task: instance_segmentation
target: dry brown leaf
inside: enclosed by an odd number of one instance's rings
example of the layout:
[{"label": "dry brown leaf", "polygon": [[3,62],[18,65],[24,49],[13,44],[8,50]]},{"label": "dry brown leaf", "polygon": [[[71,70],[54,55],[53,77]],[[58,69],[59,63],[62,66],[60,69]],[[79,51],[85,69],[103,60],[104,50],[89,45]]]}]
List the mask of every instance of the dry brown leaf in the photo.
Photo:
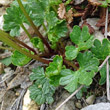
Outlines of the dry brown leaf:
[{"label": "dry brown leaf", "polygon": [[75,13],[74,12],[73,17],[80,17],[84,15],[83,11],[82,13]]},{"label": "dry brown leaf", "polygon": [[89,3],[86,7],[84,13],[82,17],[83,20],[87,18],[89,16],[94,16],[96,11],[97,11],[97,6],[94,6]]},{"label": "dry brown leaf", "polygon": [[91,2],[89,3],[95,6],[100,6],[102,4],[98,2],[100,1],[99,0],[88,0],[88,2]]},{"label": "dry brown leaf", "polygon": [[66,19],[69,24],[73,21],[73,13],[72,9],[73,11],[72,7],[66,14]]},{"label": "dry brown leaf", "polygon": [[59,4],[58,12],[57,12],[60,19],[64,19],[65,17],[66,11],[64,3],[60,3],[62,4]]},{"label": "dry brown leaf", "polygon": [[[96,25],[98,27],[105,27],[105,17],[107,16],[103,16],[100,20],[99,19]],[[110,13],[108,16],[108,25],[110,22]]]}]

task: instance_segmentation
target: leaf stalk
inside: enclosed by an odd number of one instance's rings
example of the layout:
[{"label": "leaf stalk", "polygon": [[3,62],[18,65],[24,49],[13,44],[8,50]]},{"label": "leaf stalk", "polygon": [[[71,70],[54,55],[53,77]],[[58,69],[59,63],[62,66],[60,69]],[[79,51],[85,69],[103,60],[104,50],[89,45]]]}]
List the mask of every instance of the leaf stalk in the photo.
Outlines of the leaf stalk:
[{"label": "leaf stalk", "polygon": [[[32,55],[31,52],[27,52],[24,50],[23,50],[21,46],[15,43],[15,42],[8,38],[9,37],[5,35],[8,35],[4,33],[6,32],[3,32],[1,29],[0,32],[0,40],[13,48],[23,54],[29,57],[44,63],[47,64],[49,64],[51,62],[47,60],[39,57],[38,55]],[[3,33],[5,34],[2,34]]]},{"label": "leaf stalk", "polygon": [[31,41],[32,37],[27,30],[24,25],[25,24],[21,24],[22,29],[23,29]]},{"label": "leaf stalk", "polygon": [[43,43],[45,44],[49,51],[53,51],[52,50],[50,46],[46,40],[45,41],[45,37],[44,39],[41,33],[40,33],[38,29],[34,24],[30,17],[26,11],[21,1],[22,0],[17,0],[18,3],[21,9],[25,16],[28,20],[34,30],[36,34],[37,36],[38,34],[38,37],[42,39]]}]

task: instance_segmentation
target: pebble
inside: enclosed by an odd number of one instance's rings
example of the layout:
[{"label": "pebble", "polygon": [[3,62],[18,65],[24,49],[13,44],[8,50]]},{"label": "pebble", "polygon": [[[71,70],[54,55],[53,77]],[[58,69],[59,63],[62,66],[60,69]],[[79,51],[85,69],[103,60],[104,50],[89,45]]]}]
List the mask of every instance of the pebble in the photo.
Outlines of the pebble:
[{"label": "pebble", "polygon": [[23,110],[39,110],[39,106],[33,101],[30,99],[30,93],[28,89],[24,97],[23,102]]},{"label": "pebble", "polygon": [[97,103],[99,104],[90,105],[80,110],[110,110],[110,103]]},{"label": "pebble", "polygon": [[92,95],[90,96],[86,99],[86,101],[88,104],[93,104],[95,100],[95,95]]},{"label": "pebble", "polygon": [[76,102],[75,105],[77,108],[81,109],[82,107],[81,102]]}]

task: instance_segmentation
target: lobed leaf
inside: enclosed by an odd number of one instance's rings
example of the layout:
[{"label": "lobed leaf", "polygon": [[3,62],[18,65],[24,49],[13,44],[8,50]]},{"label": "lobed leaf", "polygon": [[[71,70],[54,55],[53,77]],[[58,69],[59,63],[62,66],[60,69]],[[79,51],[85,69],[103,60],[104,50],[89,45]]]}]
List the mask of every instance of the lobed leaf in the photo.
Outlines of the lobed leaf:
[{"label": "lobed leaf", "polygon": [[58,22],[57,26],[55,23],[55,26],[48,31],[48,38],[49,40],[52,44],[52,48],[55,49],[56,47],[55,46],[56,42],[58,42],[60,38],[65,37],[67,32],[68,31],[67,26],[65,21],[62,21]]},{"label": "lobed leaf", "polygon": [[77,58],[77,62],[78,61],[80,66],[79,70],[78,70],[74,72],[73,71],[69,69],[65,69],[61,71],[61,74],[62,76],[60,80],[60,84],[62,85],[66,85],[65,88],[67,90],[70,92],[74,92],[73,91],[78,88],[77,87],[79,84],[83,84],[87,86],[89,86],[92,82],[92,78],[94,77],[94,73],[98,71],[98,68],[99,62],[97,58],[93,57],[93,54],[90,52],[85,52],[83,53],[79,53]]},{"label": "lobed leaf", "polygon": [[71,41],[77,45],[78,45],[78,48],[81,52],[81,50],[85,50],[91,48],[93,41],[93,36],[90,35],[89,31],[87,26],[85,26],[82,28],[82,32],[80,28],[80,27],[76,25],[76,26],[73,27],[73,30],[71,34],[70,35]]},{"label": "lobed leaf", "polygon": [[61,74],[60,73],[62,68],[63,60],[62,56],[60,56],[56,55],[53,59],[53,63],[52,61],[46,69],[46,76],[49,77],[57,75]]},{"label": "lobed leaf", "polygon": [[44,45],[41,39],[37,37],[35,37],[31,39],[31,42],[35,48],[37,48],[42,52],[44,52]]},{"label": "lobed leaf", "polygon": [[56,15],[54,11],[52,11],[46,14],[46,20],[48,24],[48,28],[49,30],[55,26],[56,25],[58,25],[56,24],[60,21],[59,20]]},{"label": "lobed leaf", "polygon": [[61,75],[64,77],[61,77],[60,82],[59,81],[60,85],[66,85],[65,88],[67,90],[70,92],[72,92],[76,90],[78,85],[78,78],[76,73],[69,69],[64,69],[61,71]]},{"label": "lobed leaf", "polygon": [[[101,77],[99,81],[99,84],[102,85],[106,83],[106,73],[107,75],[106,68],[106,64],[105,64],[100,71],[100,75]],[[110,59],[109,61],[109,66],[110,64]],[[109,71],[110,73],[110,69],[109,67]],[[110,80],[110,77],[109,78]]]},{"label": "lobed leaf", "polygon": [[45,19],[45,13],[48,8],[49,4],[49,1],[47,0],[28,0],[29,7],[30,7],[32,12],[32,16],[31,17],[33,21],[35,24],[35,25],[40,26],[42,23],[43,25],[43,23]]},{"label": "lobed leaf", "polygon": [[7,66],[9,66],[12,62],[12,61],[11,57],[7,57],[1,60],[0,61],[2,63]]},{"label": "lobed leaf", "polygon": [[12,55],[11,58],[13,64],[17,66],[23,66],[27,64],[31,59],[32,58],[28,57],[25,55],[15,50]]},{"label": "lobed leaf", "polygon": [[78,52],[78,48],[76,48],[73,46],[66,46],[65,50],[66,48],[65,57],[66,55],[66,59],[71,60],[75,59],[77,57],[79,50]]},{"label": "lobed leaf", "polygon": [[46,69],[46,76],[50,79],[50,83],[55,86],[58,86],[59,85],[59,81],[61,77],[61,74],[60,73],[63,67],[62,64],[63,66],[63,60],[62,56],[60,56],[56,55],[53,59],[53,63],[52,61]]},{"label": "lobed leaf", "polygon": [[104,60],[109,54],[110,56],[110,41],[106,39],[103,39],[102,44],[97,38],[94,42],[94,44],[91,49],[92,53],[94,53],[95,57],[96,57],[101,60]]},{"label": "lobed leaf", "polygon": [[[3,29],[6,31],[10,31],[10,35],[13,36],[19,36],[20,34],[20,28],[21,24],[25,23],[28,24],[29,24],[26,18],[20,8],[19,5],[18,5],[15,3],[10,6],[12,7],[7,8],[6,11],[7,12],[4,16],[4,22]],[[30,14],[30,10],[27,4],[24,5],[24,6],[27,12]]]},{"label": "lobed leaf", "polygon": [[36,102],[36,103],[40,105],[41,104],[42,104],[46,102],[49,104],[53,102],[53,98],[52,97],[55,91],[55,88],[51,85],[49,83],[49,79],[45,77],[44,70],[43,68],[39,67],[35,69],[34,69],[31,75],[30,74],[30,79],[33,80],[37,81],[31,86],[30,85],[29,91],[30,89],[30,98]]}]

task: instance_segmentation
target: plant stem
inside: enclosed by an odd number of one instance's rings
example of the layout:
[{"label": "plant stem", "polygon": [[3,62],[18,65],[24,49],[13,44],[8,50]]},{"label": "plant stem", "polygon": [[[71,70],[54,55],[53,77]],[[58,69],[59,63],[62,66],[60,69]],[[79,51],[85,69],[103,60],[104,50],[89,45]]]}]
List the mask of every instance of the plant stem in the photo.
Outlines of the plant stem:
[{"label": "plant stem", "polygon": [[23,42],[13,37],[12,37],[8,34],[2,31],[0,31],[0,33],[4,35],[5,36],[6,36],[10,39],[14,41],[19,44],[20,44],[24,47],[25,47],[31,51],[35,53],[33,54],[37,54],[37,52],[32,48]]},{"label": "plant stem", "polygon": [[47,41],[43,38],[42,34],[40,33],[38,29],[34,24],[30,17],[26,11],[21,1],[22,0],[17,0],[18,3],[21,9],[28,20],[34,30],[36,34],[37,36],[38,34],[38,37],[42,39],[43,43],[45,44],[49,51],[53,51],[52,50],[50,46]]},{"label": "plant stem", "polygon": [[8,38],[8,36],[6,36],[6,33],[5,35],[1,33],[4,33],[6,32],[3,32],[1,29],[0,32],[0,40],[3,42],[7,44],[16,50],[25,55],[29,57],[44,63],[47,64],[49,64],[51,62],[45,59],[40,58],[38,55],[32,55],[31,52],[26,52],[26,51],[22,49],[22,47],[17,44],[13,41]]},{"label": "plant stem", "polygon": [[56,7],[52,5],[52,7],[57,14],[57,8]]},{"label": "plant stem", "polygon": [[37,52],[32,48],[23,42],[15,38],[12,38],[12,40],[13,40],[19,44],[20,44],[24,47],[25,47],[31,51],[35,53],[33,54],[37,54]]},{"label": "plant stem", "polygon": [[77,70],[78,70],[78,67],[69,61],[65,59],[64,58],[64,62],[68,65],[72,67]]},{"label": "plant stem", "polygon": [[15,50],[7,47],[0,46],[0,49],[9,50],[9,51],[13,51]]},{"label": "plant stem", "polygon": [[47,29],[44,23],[42,24],[45,31],[47,31]]},{"label": "plant stem", "polygon": [[32,37],[27,30],[23,24],[21,24],[22,29],[23,29],[31,41]]}]

